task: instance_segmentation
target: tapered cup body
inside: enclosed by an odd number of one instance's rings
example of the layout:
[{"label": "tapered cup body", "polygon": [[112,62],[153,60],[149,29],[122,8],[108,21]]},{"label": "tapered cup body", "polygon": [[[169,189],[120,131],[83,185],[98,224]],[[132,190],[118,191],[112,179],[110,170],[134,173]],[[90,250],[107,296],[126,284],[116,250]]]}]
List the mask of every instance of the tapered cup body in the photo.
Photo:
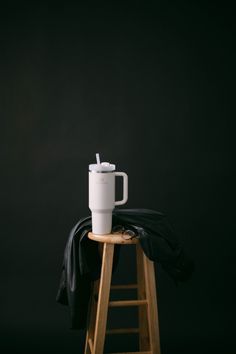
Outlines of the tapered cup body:
[{"label": "tapered cup body", "polygon": [[90,171],[89,174],[89,207],[92,213],[92,232],[95,234],[110,234],[112,227],[112,212],[115,206],[115,172],[102,172]]}]

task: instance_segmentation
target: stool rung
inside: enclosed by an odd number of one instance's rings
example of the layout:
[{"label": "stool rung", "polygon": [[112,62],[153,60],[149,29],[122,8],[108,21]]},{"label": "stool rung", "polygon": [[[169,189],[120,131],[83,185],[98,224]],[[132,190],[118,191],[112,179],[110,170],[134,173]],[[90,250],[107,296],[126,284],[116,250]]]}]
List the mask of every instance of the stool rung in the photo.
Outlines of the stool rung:
[{"label": "stool rung", "polygon": [[106,334],[110,335],[117,334],[124,334],[139,333],[139,328],[122,328],[120,329],[110,329],[106,331]]},{"label": "stool rung", "polygon": [[109,303],[109,307],[118,307],[135,306],[145,305],[147,304],[147,300],[123,300],[121,301],[110,301]]},{"label": "stool rung", "polygon": [[152,354],[152,352],[151,351],[147,351],[143,352],[144,351],[140,352],[141,351],[137,352],[126,352],[112,353],[108,353],[111,354]]},{"label": "stool rung", "polygon": [[111,290],[115,290],[118,289],[116,290],[123,289],[137,289],[137,284],[122,284],[120,285],[111,285]]}]

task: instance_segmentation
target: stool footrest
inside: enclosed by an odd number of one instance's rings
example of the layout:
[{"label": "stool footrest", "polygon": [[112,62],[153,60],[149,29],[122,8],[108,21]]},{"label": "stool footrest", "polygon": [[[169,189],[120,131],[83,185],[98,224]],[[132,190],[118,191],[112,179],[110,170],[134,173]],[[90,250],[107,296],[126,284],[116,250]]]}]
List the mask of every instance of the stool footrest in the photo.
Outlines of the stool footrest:
[{"label": "stool footrest", "polygon": [[154,354],[150,351],[144,351],[146,352],[142,351],[143,352],[138,351],[140,352],[126,352],[112,353],[107,353],[110,354]]},{"label": "stool footrest", "polygon": [[119,307],[136,306],[145,305],[147,304],[147,300],[122,300],[120,301],[110,301],[109,303],[109,307]]},{"label": "stool footrest", "polygon": [[117,334],[126,334],[139,333],[139,328],[120,328],[118,329],[110,329],[106,331],[106,334],[110,335]]}]

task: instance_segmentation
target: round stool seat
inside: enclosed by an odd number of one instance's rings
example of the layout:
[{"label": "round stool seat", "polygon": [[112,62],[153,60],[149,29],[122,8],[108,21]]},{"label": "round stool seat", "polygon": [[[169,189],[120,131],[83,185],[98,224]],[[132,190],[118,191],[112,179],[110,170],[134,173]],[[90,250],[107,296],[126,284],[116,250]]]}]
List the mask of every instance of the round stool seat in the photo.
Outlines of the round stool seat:
[{"label": "round stool seat", "polygon": [[98,235],[91,232],[88,233],[88,238],[95,241],[104,243],[117,244],[136,244],[138,241],[138,239],[136,238],[125,239],[125,235],[120,233],[118,234],[114,234]]}]

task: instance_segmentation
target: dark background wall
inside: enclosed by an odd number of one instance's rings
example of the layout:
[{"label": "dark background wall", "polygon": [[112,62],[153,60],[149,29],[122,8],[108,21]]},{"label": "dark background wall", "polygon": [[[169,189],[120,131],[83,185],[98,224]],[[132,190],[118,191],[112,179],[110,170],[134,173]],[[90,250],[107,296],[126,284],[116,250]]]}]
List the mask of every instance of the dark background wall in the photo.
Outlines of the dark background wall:
[{"label": "dark background wall", "polygon": [[[232,192],[233,178],[233,116],[232,112],[233,84],[232,76],[235,59],[233,45],[234,38],[232,9],[225,3],[176,2],[175,4],[154,2],[120,2],[100,3],[74,2],[56,3],[19,1],[2,7],[0,24],[1,46],[0,65],[1,71],[1,212],[1,342],[5,349],[17,352],[44,352],[83,353],[84,332],[70,332],[68,310],[55,302],[64,248],[70,229],[79,218],[89,213],[87,205],[87,165],[95,160],[95,152],[100,152],[103,160],[114,162],[118,169],[128,173],[130,182],[128,207],[146,207],[166,212],[186,250],[196,262],[196,272],[188,282],[178,286],[158,267],[158,291],[162,345],[163,354],[176,353],[231,353],[235,327],[233,323],[235,264],[235,233]],[[132,256],[125,255],[122,260],[130,265]],[[129,337],[127,345],[132,346],[134,339]]]}]

